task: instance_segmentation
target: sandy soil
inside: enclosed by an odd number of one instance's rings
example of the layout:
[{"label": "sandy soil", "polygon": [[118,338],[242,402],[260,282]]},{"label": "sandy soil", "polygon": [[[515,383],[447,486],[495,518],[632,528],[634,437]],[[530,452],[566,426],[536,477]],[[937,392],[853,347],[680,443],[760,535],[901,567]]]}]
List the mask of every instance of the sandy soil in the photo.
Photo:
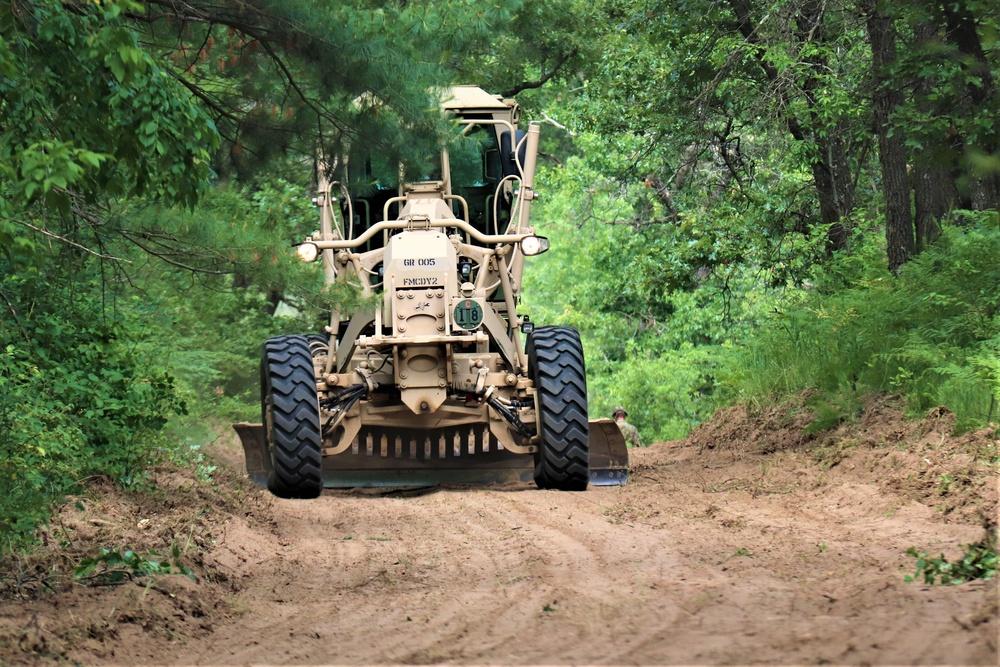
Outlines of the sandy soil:
[{"label": "sandy soil", "polygon": [[[418,493],[328,492],[316,501],[282,501],[249,487],[225,468],[240,465],[234,437],[215,449],[223,463],[212,484],[197,483],[188,473],[160,472],[161,496],[126,495],[101,485],[78,505],[71,504],[44,537],[48,545],[37,555],[8,564],[0,613],[0,664],[430,664],[998,664],[997,581],[951,586],[902,582],[915,569],[909,546],[954,560],[997,519],[998,443],[987,431],[952,438],[950,416],[939,411],[909,425],[891,408],[877,402],[857,424],[811,438],[802,435],[803,417],[787,410],[756,414],[731,409],[684,440],[633,451],[629,485],[572,494],[517,487],[484,489],[444,488]],[[94,586],[98,579],[73,583],[61,572],[102,546],[170,552],[172,544],[199,578],[197,583],[184,576],[139,577],[121,586]]]}]

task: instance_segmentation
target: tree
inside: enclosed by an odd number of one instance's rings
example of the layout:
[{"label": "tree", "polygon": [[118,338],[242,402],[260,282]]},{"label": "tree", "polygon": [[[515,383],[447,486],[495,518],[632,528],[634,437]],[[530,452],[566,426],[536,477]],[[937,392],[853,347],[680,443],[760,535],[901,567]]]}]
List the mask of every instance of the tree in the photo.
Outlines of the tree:
[{"label": "tree", "polygon": [[[954,213],[953,208],[989,208],[989,182],[1000,171],[995,142],[996,9],[982,1],[904,3],[859,0],[772,2],[768,0],[654,2],[631,0],[601,0],[588,6],[603,52],[582,61],[579,82],[565,81],[548,95],[547,112],[578,133],[573,146],[581,158],[566,162],[582,175],[560,174],[560,198],[576,197],[575,207],[558,206],[567,223],[562,233],[605,240],[602,224],[616,232],[604,256],[587,245],[587,257],[608,270],[589,283],[574,264],[570,288],[555,290],[551,297],[566,307],[557,321],[581,326],[599,361],[587,367],[600,375],[589,383],[604,390],[654,395],[636,380],[690,358],[691,387],[665,380],[653,383],[675,396],[701,397],[711,391],[713,371],[693,368],[721,344],[739,345],[752,338],[764,318],[761,303],[796,309],[807,283],[822,295],[868,280],[902,280],[913,257],[931,247],[952,220],[971,228],[988,218]],[[688,421],[699,401],[674,405],[675,418]],[[877,253],[896,276],[890,279],[869,263]],[[830,348],[833,371],[844,367]],[[785,356],[767,357],[782,370]],[[641,373],[624,372],[633,361]],[[687,376],[673,369],[671,379]]]},{"label": "tree", "polygon": [[[795,140],[810,145],[811,167],[819,205],[820,221],[829,228],[827,249],[831,252],[847,248],[854,201],[855,176],[850,167],[848,148],[850,137],[847,121],[835,107],[824,103],[828,99],[838,74],[833,55],[845,43],[829,35],[836,32],[827,26],[830,12],[824,3],[808,0],[792,7],[789,26],[778,31],[778,35],[794,35],[794,42],[790,46],[798,62],[788,68],[794,73],[780,72],[773,63],[775,59],[774,51],[780,44],[767,44],[760,28],[766,17],[756,18],[751,14],[751,5],[744,0],[730,0],[729,4],[736,18],[739,31],[749,45],[753,46],[757,61],[768,83],[776,88],[781,117]],[[800,112],[803,101],[807,112],[804,116]]]},{"label": "tree", "polygon": [[878,142],[885,207],[886,246],[889,270],[895,273],[913,256],[915,249],[915,240],[910,198],[911,187],[907,173],[907,158],[903,128],[892,122],[895,110],[904,104],[904,95],[884,73],[896,60],[896,33],[892,21],[877,8],[874,0],[863,0],[862,7],[866,15],[866,23],[872,54],[873,78],[875,82],[873,105],[875,120],[875,130]]},{"label": "tree", "polygon": [[[251,0],[239,4],[165,0],[16,0],[0,8],[0,376],[0,550],[27,537],[57,499],[88,474],[106,474],[123,483],[134,482],[160,450],[156,434],[170,415],[185,410],[167,362],[156,326],[170,326],[158,303],[184,310],[176,284],[242,291],[231,312],[217,313],[219,325],[268,327],[242,310],[266,312],[268,296],[295,279],[288,239],[298,218],[284,200],[291,187],[276,182],[275,172],[294,176],[301,191],[312,177],[314,156],[366,143],[394,159],[435,147],[445,126],[434,90],[451,83],[446,53],[492,34],[519,3],[485,4],[471,1],[379,3]],[[243,354],[238,343],[216,347],[187,365],[208,375],[204,359]],[[189,331],[190,339],[211,340],[213,335]],[[401,142],[403,131],[421,141]],[[180,389],[193,387],[184,377]]]},{"label": "tree", "polygon": [[[621,195],[636,202],[633,222],[638,229],[648,223],[673,225],[697,215],[697,227],[719,247],[720,236],[743,251],[725,254],[723,261],[775,262],[774,254],[760,249],[780,247],[790,235],[825,230],[827,262],[839,251],[848,251],[856,225],[883,206],[888,264],[895,271],[935,240],[952,208],[995,209],[1000,162],[994,117],[998,106],[995,82],[997,15],[991,4],[974,0],[952,3],[929,1],[902,6],[868,0],[771,2],[764,0],[728,0],[724,2],[651,3],[607,0],[594,8],[606,30],[602,57],[583,66],[586,83],[572,98],[579,126],[600,136],[611,150],[591,156],[591,163],[615,178]],[[801,190],[801,172],[807,172],[812,195]],[[767,230],[767,242],[754,235],[762,227]],[[731,219],[736,211],[744,223]]]},{"label": "tree", "polygon": [[[982,116],[995,114],[999,103],[993,70],[995,66],[987,56],[979,32],[981,28],[989,29],[996,35],[997,21],[996,7],[989,4],[973,0],[958,2],[939,2],[938,7],[943,16],[947,41],[959,61],[966,94],[959,96],[959,106],[970,128],[965,138],[968,158],[984,157],[996,160],[1000,144],[995,123],[981,121]],[[1000,169],[995,163],[991,169],[973,169],[969,184],[971,207],[977,210],[995,209],[1000,207]]]},{"label": "tree", "polygon": [[[346,143],[375,145],[391,159],[434,143],[440,124],[434,90],[451,82],[438,54],[487,36],[495,23],[505,20],[517,3],[482,7],[468,0],[443,4],[424,1],[382,7],[380,3],[341,4],[329,11],[310,1],[280,2],[257,0],[236,5],[204,2],[110,0],[97,4],[31,0],[0,8],[2,94],[0,154],[12,169],[0,177],[11,180],[17,191],[7,195],[7,222],[31,230],[17,212],[39,204],[76,217],[71,227],[106,237],[105,223],[89,223],[97,214],[93,207],[120,197],[151,196],[165,203],[193,205],[215,174],[233,172],[249,180],[269,159],[287,156],[310,162],[319,152],[338,155]],[[425,144],[400,141],[403,131],[419,136],[424,129]],[[60,230],[47,231],[79,244]]]}]

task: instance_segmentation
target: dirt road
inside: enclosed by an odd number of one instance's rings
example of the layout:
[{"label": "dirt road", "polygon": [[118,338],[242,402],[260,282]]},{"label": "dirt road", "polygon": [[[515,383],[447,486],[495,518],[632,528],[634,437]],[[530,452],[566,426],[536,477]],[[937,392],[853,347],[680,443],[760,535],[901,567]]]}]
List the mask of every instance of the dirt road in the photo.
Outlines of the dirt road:
[{"label": "dirt road", "polygon": [[[420,494],[390,495],[332,492],[310,502],[281,501],[250,493],[238,508],[206,523],[201,584],[177,576],[150,589],[139,584],[110,591],[71,591],[21,605],[37,618],[12,653],[12,602],[2,607],[8,647],[1,659],[78,660],[85,664],[728,664],[998,664],[997,580],[946,587],[902,582],[915,566],[908,547],[956,558],[983,535],[982,517],[996,514],[996,466],[975,461],[996,442],[982,436],[946,441],[947,424],[911,427],[876,413],[870,425],[822,443],[803,443],[798,431],[746,416],[718,421],[688,440],[634,451],[630,485],[576,494],[522,489],[439,489]],[[91,616],[90,626],[66,622],[66,615]]]}]

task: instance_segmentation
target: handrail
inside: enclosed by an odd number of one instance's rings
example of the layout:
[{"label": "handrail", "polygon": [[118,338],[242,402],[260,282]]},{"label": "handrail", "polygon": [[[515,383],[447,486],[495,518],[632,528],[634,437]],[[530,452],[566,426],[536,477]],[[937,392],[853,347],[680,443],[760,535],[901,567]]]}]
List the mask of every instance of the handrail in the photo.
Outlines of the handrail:
[{"label": "handrail", "polygon": [[[484,234],[467,222],[456,218],[444,218],[446,219],[423,220],[419,221],[432,227],[454,227],[466,233],[478,242],[485,244],[514,244],[533,234],[527,232],[514,234]],[[414,221],[402,220],[394,221],[380,221],[371,227],[355,239],[330,241],[324,240],[309,240],[321,250],[353,249],[361,246],[378,233],[389,230],[410,228],[414,225]]]},{"label": "handrail", "polygon": [[466,222],[469,222],[469,207],[467,202],[463,196],[457,195],[444,195],[443,198],[447,201],[459,201],[462,206],[464,215],[463,218]]},{"label": "handrail", "polygon": [[389,209],[390,205],[394,203],[398,203],[407,201],[407,196],[399,196],[393,197],[387,200],[384,205],[383,212],[383,220],[388,220],[389,216]]}]

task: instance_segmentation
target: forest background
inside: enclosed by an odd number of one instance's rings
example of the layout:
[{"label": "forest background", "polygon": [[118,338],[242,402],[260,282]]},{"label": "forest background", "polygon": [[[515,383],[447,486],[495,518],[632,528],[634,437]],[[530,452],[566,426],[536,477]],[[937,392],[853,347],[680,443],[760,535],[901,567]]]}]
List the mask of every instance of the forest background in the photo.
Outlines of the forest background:
[{"label": "forest background", "polygon": [[852,418],[869,393],[898,394],[916,414],[939,404],[956,413],[958,429],[990,425],[1000,411],[1000,102],[996,82],[1000,44],[999,9],[987,0],[880,2],[873,0],[703,0],[339,1],[15,0],[0,7],[0,540],[0,552],[24,548],[58,503],[96,476],[140,487],[150,466],[166,459],[198,464],[213,427],[259,415],[257,379],[261,341],[272,335],[318,330],[330,305],[352,297],[322,291],[320,277],[296,261],[291,245],[316,228],[314,155],[351,143],[403,161],[422,144],[400,141],[404,128],[431,142],[444,131],[435,96],[442,86],[466,82],[520,100],[526,118],[543,124],[538,227],[554,246],[527,269],[525,309],[536,323],[576,326],[584,337],[592,416],[602,416],[621,403],[647,442],[680,437],[722,405],[797,400],[813,413],[816,431]]}]

